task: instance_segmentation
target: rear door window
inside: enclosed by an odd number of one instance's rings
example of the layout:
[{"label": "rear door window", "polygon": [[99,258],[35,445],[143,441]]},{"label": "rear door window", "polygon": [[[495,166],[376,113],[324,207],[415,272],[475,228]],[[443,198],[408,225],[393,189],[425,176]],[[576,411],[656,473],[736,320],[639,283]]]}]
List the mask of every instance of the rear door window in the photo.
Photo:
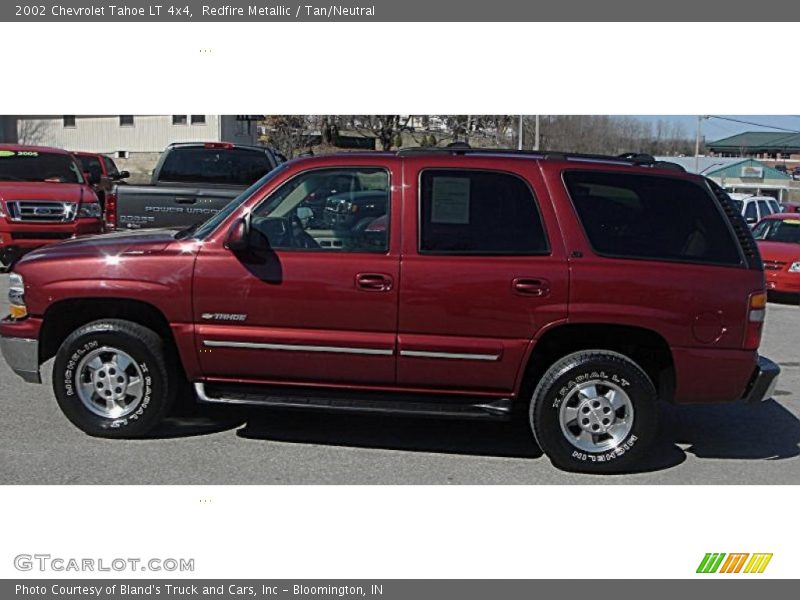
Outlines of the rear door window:
[{"label": "rear door window", "polygon": [[536,201],[531,189],[522,178],[508,173],[476,170],[430,169],[422,172],[420,179],[420,229],[419,252],[429,254],[496,255],[536,255],[549,253],[549,247]]},{"label": "rear door window", "polygon": [[671,177],[590,171],[569,171],[564,174],[565,184],[593,249],[599,254],[613,257],[688,262],[725,265],[741,265],[739,249],[722,212],[708,189],[696,182]]}]

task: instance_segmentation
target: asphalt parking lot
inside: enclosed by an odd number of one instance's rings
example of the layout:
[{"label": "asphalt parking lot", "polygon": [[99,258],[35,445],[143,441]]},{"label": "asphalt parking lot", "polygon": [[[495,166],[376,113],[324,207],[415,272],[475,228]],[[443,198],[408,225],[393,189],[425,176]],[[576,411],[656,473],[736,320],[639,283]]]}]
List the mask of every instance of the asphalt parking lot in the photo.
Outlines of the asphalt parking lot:
[{"label": "asphalt parking lot", "polygon": [[[94,439],[74,428],[62,415],[49,388],[50,364],[44,368],[45,385],[26,384],[0,362],[0,484],[567,484],[574,483],[661,484],[800,484],[800,308],[795,305],[770,303],[762,352],[778,362],[783,370],[774,399],[757,406],[746,405],[662,407],[662,438],[650,462],[638,472],[611,476],[593,476],[565,473],[553,468],[524,430],[507,424],[302,413],[253,409],[235,412],[213,410],[196,416],[173,417],[152,439],[127,441]],[[7,275],[0,275],[0,312],[6,315]]]}]

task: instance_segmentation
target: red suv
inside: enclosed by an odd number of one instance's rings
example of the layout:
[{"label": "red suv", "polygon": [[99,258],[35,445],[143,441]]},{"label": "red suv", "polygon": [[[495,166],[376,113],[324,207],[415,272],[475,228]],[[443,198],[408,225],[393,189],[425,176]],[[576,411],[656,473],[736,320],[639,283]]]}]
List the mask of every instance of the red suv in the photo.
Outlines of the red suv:
[{"label": "red suv", "polygon": [[42,147],[0,144],[0,262],[4,266],[10,265],[25,252],[51,242],[90,233],[98,233],[102,230],[101,211],[96,194],[85,180],[80,167],[73,156],[66,151]]},{"label": "red suv", "polygon": [[[325,156],[300,159],[278,166],[203,225],[183,230],[140,231],[64,242],[37,251],[20,261],[12,274],[10,296],[14,317],[0,324],[3,352],[12,369],[29,381],[39,381],[40,364],[54,356],[53,387],[60,406],[72,423],[91,435],[120,438],[145,435],[160,423],[184,382],[191,383],[199,401],[294,408],[498,419],[527,418],[540,447],[560,468],[593,471],[625,470],[646,453],[657,434],[658,401],[678,403],[760,401],[770,397],[780,368],[757,353],[765,314],[764,272],[753,236],[725,192],[711,181],[641,155],[614,157],[450,149]],[[315,217],[307,199],[335,175],[357,180],[359,192],[386,196],[385,215],[373,214],[375,225],[332,228]]]}]

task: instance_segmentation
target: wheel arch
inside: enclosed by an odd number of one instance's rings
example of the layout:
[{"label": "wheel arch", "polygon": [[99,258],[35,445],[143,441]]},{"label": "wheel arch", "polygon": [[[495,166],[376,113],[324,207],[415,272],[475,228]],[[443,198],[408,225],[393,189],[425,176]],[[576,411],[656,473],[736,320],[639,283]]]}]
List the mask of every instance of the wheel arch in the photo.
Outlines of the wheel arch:
[{"label": "wheel arch", "polygon": [[42,326],[39,335],[39,361],[41,365],[54,356],[63,342],[71,332],[88,323],[103,319],[120,319],[130,321],[151,329],[163,339],[168,350],[175,351],[176,345],[173,333],[167,318],[157,307],[144,301],[119,298],[89,298],[68,299],[56,302],[47,308],[43,316]]},{"label": "wheel arch", "polygon": [[675,369],[673,356],[668,342],[662,335],[653,330],[635,326],[604,323],[564,323],[549,329],[534,341],[518,387],[521,400],[529,398],[538,381],[549,367],[562,357],[581,350],[598,349],[610,350],[624,355],[640,365],[650,378],[657,390],[659,399],[672,402],[675,390]]}]

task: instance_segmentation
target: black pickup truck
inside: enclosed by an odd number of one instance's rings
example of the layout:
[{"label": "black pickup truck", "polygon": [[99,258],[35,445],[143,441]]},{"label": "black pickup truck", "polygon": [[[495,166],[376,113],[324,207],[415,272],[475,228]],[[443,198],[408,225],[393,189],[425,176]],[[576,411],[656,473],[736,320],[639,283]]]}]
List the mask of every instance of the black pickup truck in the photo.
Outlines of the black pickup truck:
[{"label": "black pickup truck", "polygon": [[106,221],[109,228],[128,229],[172,227],[184,227],[204,222],[249,186],[286,159],[270,148],[218,142],[172,144],[166,148],[154,170],[151,185],[117,185],[106,205]]}]

